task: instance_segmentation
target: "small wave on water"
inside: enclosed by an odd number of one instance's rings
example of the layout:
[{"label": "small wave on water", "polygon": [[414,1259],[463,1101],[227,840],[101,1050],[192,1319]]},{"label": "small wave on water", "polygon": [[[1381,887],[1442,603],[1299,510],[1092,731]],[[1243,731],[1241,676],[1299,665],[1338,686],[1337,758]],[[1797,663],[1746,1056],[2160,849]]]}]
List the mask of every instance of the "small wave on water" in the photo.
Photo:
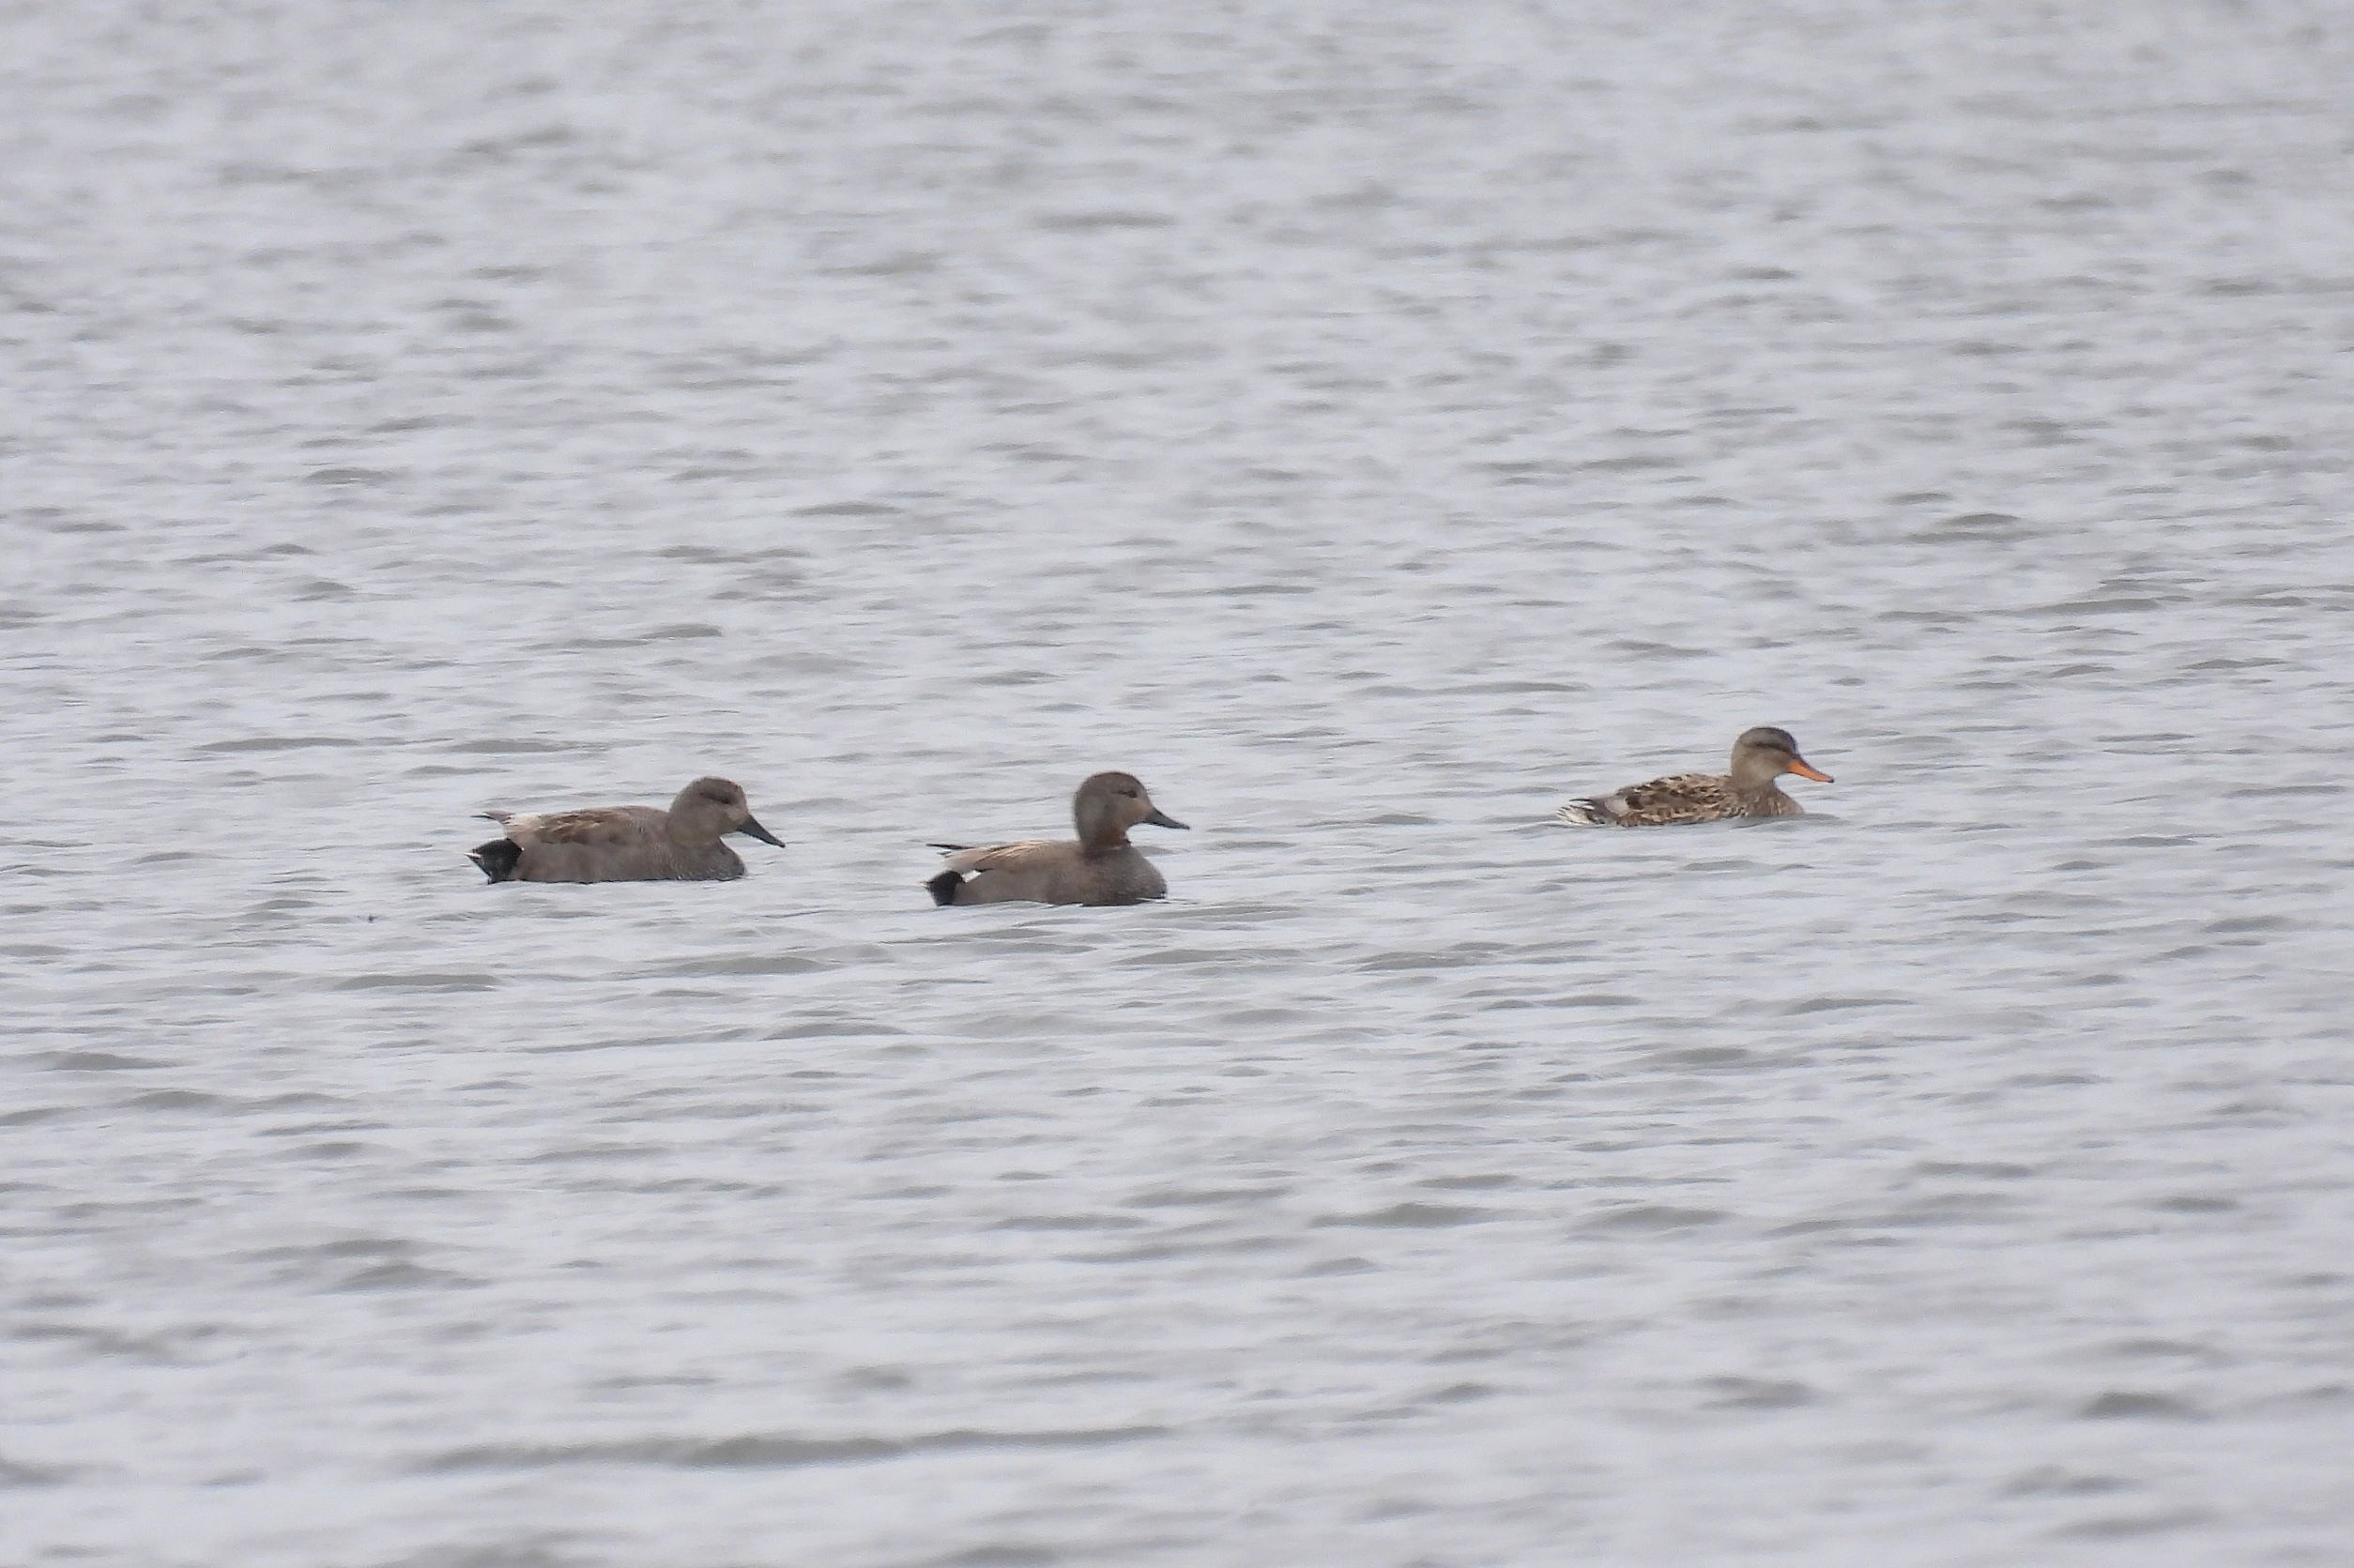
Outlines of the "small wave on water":
[{"label": "small wave on water", "polygon": [[[0,820],[0,1561],[311,1568],[1287,1563],[2336,1561],[2346,1539],[2346,329],[2348,37],[2280,9],[1890,8],[1834,20],[1726,4],[1189,12],[1126,3],[1006,20],[919,3],[668,11],[476,8],[426,29],[393,12],[279,7],[184,20],[56,6],[0,17],[11,186],[0,293],[8,407]],[[784,846],[726,885],[491,886],[466,860],[490,806],[658,800],[706,770],[740,780]],[[1172,897],[1136,908],[931,907],[936,841],[1064,832],[1075,782],[1130,768],[1195,831],[1147,845]],[[1564,799],[1723,760],[1731,736],[1785,724],[1839,783],[1794,784],[1804,817],[1677,830],[1564,831]]]}]

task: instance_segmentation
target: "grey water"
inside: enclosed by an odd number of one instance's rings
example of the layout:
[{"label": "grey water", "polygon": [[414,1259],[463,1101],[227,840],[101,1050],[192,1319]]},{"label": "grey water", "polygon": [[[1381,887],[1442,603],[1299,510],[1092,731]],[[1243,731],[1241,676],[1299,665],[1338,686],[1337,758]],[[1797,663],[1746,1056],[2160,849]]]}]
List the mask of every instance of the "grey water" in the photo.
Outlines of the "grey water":
[{"label": "grey water", "polygon": [[[0,9],[0,1562],[188,1568],[1054,1568],[1058,1565],[2343,1564],[2354,1529],[2354,1068],[2348,1036],[2354,650],[2354,23],[2321,3],[1160,5],[221,3]],[[488,888],[465,860],[483,811],[660,801],[703,771],[737,778],[780,838],[733,884]],[[927,841],[1057,833],[1082,774],[1131,769],[1191,833],[1140,831],[1173,895],[1134,909],[931,908]],[[1827,773],[1796,821],[1637,833],[1550,826],[1563,798],[1721,761],[1753,723],[1785,724]]]}]

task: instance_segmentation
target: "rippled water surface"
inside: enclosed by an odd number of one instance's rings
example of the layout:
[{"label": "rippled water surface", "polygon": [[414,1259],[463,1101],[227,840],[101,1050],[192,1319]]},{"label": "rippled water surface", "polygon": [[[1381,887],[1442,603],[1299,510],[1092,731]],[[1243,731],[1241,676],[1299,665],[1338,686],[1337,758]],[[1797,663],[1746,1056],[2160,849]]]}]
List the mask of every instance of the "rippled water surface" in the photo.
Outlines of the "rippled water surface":
[{"label": "rippled water surface", "polygon": [[[2346,967],[2354,449],[2354,27],[2324,5],[334,5],[15,6],[0,17],[0,1561],[180,1568],[1093,1568],[1097,1565],[2342,1563],[2354,1530],[2354,1200]],[[662,800],[699,771],[734,776],[788,845],[728,886],[486,887],[464,860],[481,809]],[[931,909],[927,841],[1054,831],[1082,773],[1131,768],[1194,832],[1151,838],[1174,896],[1135,910]],[[1756,723],[1787,724],[1827,772],[1800,821],[1638,834],[1549,827],[1566,795],[1704,766]]]}]

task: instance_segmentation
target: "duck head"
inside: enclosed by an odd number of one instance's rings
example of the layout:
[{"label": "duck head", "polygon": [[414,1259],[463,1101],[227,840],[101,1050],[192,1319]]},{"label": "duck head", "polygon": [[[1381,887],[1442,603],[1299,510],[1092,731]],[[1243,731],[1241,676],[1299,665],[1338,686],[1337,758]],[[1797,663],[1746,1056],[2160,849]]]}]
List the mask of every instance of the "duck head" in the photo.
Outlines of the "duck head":
[{"label": "duck head", "polygon": [[1743,733],[1735,741],[1732,754],[1731,775],[1735,788],[1749,794],[1767,788],[1781,776],[1789,772],[1816,782],[1832,783],[1832,778],[1805,761],[1789,731],[1774,726],[1757,726]]},{"label": "duck head", "polygon": [[1187,825],[1171,817],[1155,807],[1141,783],[1130,773],[1113,771],[1095,774],[1083,782],[1075,795],[1072,811],[1081,844],[1090,848],[1107,848],[1125,845],[1127,829],[1142,823],[1185,830]]},{"label": "duck head", "polygon": [[707,776],[691,784],[676,797],[669,811],[678,836],[690,842],[715,842],[726,834],[739,832],[780,847],[784,845],[752,815],[744,790],[730,780]]}]

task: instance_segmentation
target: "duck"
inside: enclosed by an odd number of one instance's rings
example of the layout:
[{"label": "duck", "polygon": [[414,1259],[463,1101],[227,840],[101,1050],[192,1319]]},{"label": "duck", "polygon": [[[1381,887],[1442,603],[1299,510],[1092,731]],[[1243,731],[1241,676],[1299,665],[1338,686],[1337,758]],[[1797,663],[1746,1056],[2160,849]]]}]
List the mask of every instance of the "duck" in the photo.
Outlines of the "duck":
[{"label": "duck", "polygon": [[976,847],[954,845],[933,845],[949,853],[945,868],[925,884],[937,906],[1019,902],[1087,906],[1129,905],[1166,897],[1167,884],[1158,868],[1128,841],[1127,830],[1143,823],[1185,831],[1188,827],[1157,808],[1142,784],[1131,773],[1107,770],[1085,779],[1073,796],[1072,812],[1078,833],[1077,841],[1024,841]]},{"label": "duck", "polygon": [[1729,775],[1684,774],[1664,777],[1599,796],[1572,799],[1555,810],[1553,819],[1568,825],[1637,827],[1691,823],[1739,818],[1803,815],[1804,807],[1777,785],[1785,773],[1829,784],[1833,778],[1806,762],[1789,731],[1769,725],[1746,730],[1734,743]]},{"label": "duck", "polygon": [[753,816],[744,790],[733,781],[707,775],[680,790],[667,809],[647,806],[616,806],[527,814],[491,809],[479,814],[502,826],[504,835],[476,847],[467,856],[494,884],[512,881],[573,883],[671,880],[733,880],[745,875],[745,863],[722,839],[738,832],[783,848],[783,844]]}]

